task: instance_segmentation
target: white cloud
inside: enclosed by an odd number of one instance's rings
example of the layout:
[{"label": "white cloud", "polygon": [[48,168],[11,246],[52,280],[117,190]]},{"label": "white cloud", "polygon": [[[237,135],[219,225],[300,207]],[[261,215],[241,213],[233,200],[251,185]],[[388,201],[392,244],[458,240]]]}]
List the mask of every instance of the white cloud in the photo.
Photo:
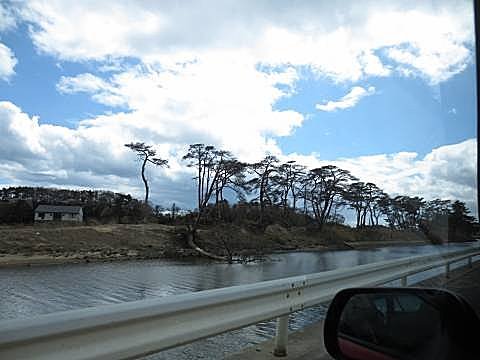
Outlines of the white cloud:
[{"label": "white cloud", "polygon": [[[441,52],[440,55],[434,50],[430,52],[420,49],[412,47],[405,47],[399,46],[388,49],[387,53],[390,58],[401,64],[409,66],[407,68],[401,67],[403,73],[410,75],[419,74],[428,79],[431,84],[435,85],[450,78],[454,75],[459,73],[465,69],[469,61],[467,61],[471,55],[470,51],[466,48],[458,45],[450,44],[452,48],[448,54]],[[408,70],[411,72],[406,73]]]},{"label": "white cloud", "polygon": [[[4,44],[0,42],[0,80],[7,81],[16,73],[14,69],[18,61],[17,60],[12,50]],[[7,8],[6,4],[0,3],[0,33],[14,29],[16,25],[17,20],[13,10],[11,8]]]},{"label": "white cloud", "polygon": [[337,101],[329,101],[324,104],[317,104],[316,109],[323,111],[329,112],[337,110],[341,110],[353,107],[363,98],[371,95],[375,94],[375,87],[371,86],[366,89],[359,86],[355,86],[347,94]]},{"label": "white cloud", "polygon": [[463,69],[471,60],[471,48],[473,44],[473,18],[471,6],[468,1],[444,1],[433,4],[413,1],[392,2],[362,1],[361,5],[355,1],[331,2],[299,2],[280,1],[269,3],[258,1],[221,1],[216,3],[199,1],[188,2],[180,6],[175,2],[86,1],[73,3],[63,0],[31,0],[21,8],[23,18],[35,24],[32,30],[32,38],[39,49],[63,59],[79,61],[95,59],[102,60],[128,56],[140,59],[146,63],[156,60],[160,62],[178,61],[185,62],[217,50],[229,51],[233,59],[238,52],[251,56],[254,63],[277,65],[308,66],[318,75],[327,77],[335,81],[354,81],[371,76],[388,76],[392,71],[408,68],[415,74],[434,84],[446,80]]},{"label": "white cloud", "polygon": [[8,81],[9,78],[15,74],[14,68],[17,63],[17,60],[14,55],[10,48],[1,43],[0,44],[0,80]]},{"label": "white cloud", "polygon": [[[246,160],[258,159],[266,152],[280,152],[271,137],[286,136],[303,123],[303,115],[291,110],[279,111],[273,109],[275,102],[291,93],[293,84],[297,78],[297,72],[291,67],[260,72],[246,57],[238,57],[234,60],[229,59],[227,55],[217,53],[204,59],[179,65],[176,64],[150,67],[138,66],[114,75],[106,81],[89,74],[82,74],[76,77],[62,78],[57,87],[60,91],[68,93],[79,91],[89,92],[94,100],[107,104],[113,97],[116,104],[126,104],[131,111],[126,117],[136,120],[136,126],[152,133],[161,135],[163,140],[182,146],[187,143],[202,142],[211,143],[227,148]],[[90,123],[97,123],[106,121],[92,119]],[[129,127],[124,121],[121,126]]]},{"label": "white cloud", "polygon": [[38,127],[38,118],[34,117],[30,118],[27,114],[21,112],[14,104],[7,102],[0,102],[0,132],[2,135],[2,140],[0,146],[1,160],[14,161],[17,159],[34,158],[45,153],[45,150],[39,142]]},{"label": "white cloud", "polygon": [[6,7],[6,4],[4,4],[0,3],[0,32],[3,32],[15,28],[17,20],[15,15],[12,10],[12,9]]},{"label": "white cloud", "polygon": [[[436,8],[407,4],[400,6],[366,2],[359,6],[354,2],[327,4],[316,2],[297,4],[283,2],[273,5],[254,1],[207,3],[193,2],[182,7],[170,2],[85,1],[79,2],[31,0],[21,8],[23,18],[32,23],[31,36],[38,49],[62,60],[81,61],[98,60],[94,64],[108,73],[103,75],[83,74],[60,78],[57,88],[65,94],[80,92],[89,93],[94,101],[111,106],[121,106],[130,110],[144,128],[183,140],[204,141],[228,147],[239,155],[251,159],[260,157],[267,152],[279,153],[274,137],[291,135],[303,122],[304,116],[294,111],[277,111],[274,106],[279,100],[295,93],[297,83],[307,67],[307,73],[336,82],[353,82],[374,76],[389,76],[400,67],[408,66],[412,74],[420,74],[412,70],[423,62],[408,64],[385,57],[389,50],[410,43],[421,49],[428,49],[429,40],[446,46],[436,53],[442,62],[457,70],[470,59],[455,55],[459,49],[466,52],[471,35],[468,18],[464,5],[447,2]],[[374,89],[355,86],[341,101],[318,105],[319,109],[331,110],[354,106],[360,98],[372,94]],[[445,79],[453,75],[453,71],[442,74],[443,66],[427,74]],[[431,31],[417,40],[424,27],[436,29]],[[383,21],[383,14],[388,15],[389,22]],[[136,65],[123,57],[134,58]],[[432,13],[441,18],[438,22]],[[334,12],[343,16],[331,16]],[[404,21],[411,16],[412,22]]]},{"label": "white cloud", "polygon": [[[202,141],[228,148],[245,159],[258,159],[267,152],[280,153],[274,137],[291,135],[303,122],[305,116],[295,111],[279,111],[274,107],[278,101],[295,93],[297,83],[304,73],[335,82],[354,82],[370,77],[389,76],[401,66],[411,68],[415,66],[396,61],[386,55],[388,50],[411,43],[420,48],[427,48],[430,40],[447,46],[437,54],[443,61],[452,60],[451,67],[459,68],[470,59],[448,53],[469,47],[472,31],[466,4],[446,2],[434,7],[407,2],[395,5],[366,1],[360,6],[355,2],[337,2],[333,5],[322,2],[293,3],[286,1],[273,4],[254,1],[193,2],[180,6],[175,2],[84,1],[75,3],[59,0],[32,0],[22,6],[20,11],[24,20],[32,23],[31,36],[37,48],[62,60],[89,62],[106,74],[81,74],[61,78],[57,87],[63,94],[86,92],[96,101],[111,106],[120,105],[131,112],[127,118],[137,120],[137,126],[154,133],[158,133],[177,144]],[[352,87],[352,91],[342,101],[318,106],[326,108],[344,108],[355,105],[361,97],[373,94],[374,88]],[[441,67],[431,75],[445,79],[454,73],[441,74]],[[417,40],[424,27],[434,30]],[[383,21],[383,14],[388,15],[389,22]],[[438,22],[432,13],[441,18]],[[411,16],[413,21],[404,21]]]},{"label": "white cloud", "polygon": [[391,66],[383,64],[379,58],[379,57],[374,54],[372,50],[370,50],[363,54],[359,59],[363,67],[366,76],[389,76],[391,73]]},{"label": "white cloud", "polygon": [[[421,9],[411,9],[405,12],[403,19],[399,18],[397,13],[391,12],[376,15],[372,22],[372,26],[383,29],[380,36],[384,37],[386,42],[391,39],[390,43],[386,50],[386,55],[397,64],[400,72],[410,75],[417,75],[426,79],[430,84],[435,85],[450,78],[464,70],[467,65],[472,61],[473,35],[473,26],[472,5],[467,2],[452,2],[453,8],[445,7],[443,2],[437,10],[429,13],[421,11]],[[401,30],[402,34],[394,33]],[[404,25],[408,22],[408,27]]]},{"label": "white cloud", "polygon": [[100,78],[88,73],[84,73],[75,77],[68,77],[62,76],[59,83],[57,84],[57,88],[60,92],[64,93],[87,92],[91,92],[93,93],[107,89],[110,87],[105,81]]},{"label": "white cloud", "polygon": [[62,76],[57,86],[58,91],[65,94],[71,94],[81,92],[89,93],[92,95],[92,99],[103,104],[112,106],[125,105],[124,99],[115,87],[102,79],[89,73],[81,74],[74,77],[68,77]]}]

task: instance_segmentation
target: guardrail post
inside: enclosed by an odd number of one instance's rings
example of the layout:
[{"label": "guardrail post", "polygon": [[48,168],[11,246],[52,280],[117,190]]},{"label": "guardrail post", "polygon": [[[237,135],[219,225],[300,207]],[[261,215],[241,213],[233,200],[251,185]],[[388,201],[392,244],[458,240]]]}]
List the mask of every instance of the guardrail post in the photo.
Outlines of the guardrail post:
[{"label": "guardrail post", "polygon": [[447,279],[448,278],[450,277],[450,263],[447,262],[446,265],[446,271],[445,275]]},{"label": "guardrail post", "polygon": [[468,265],[471,269],[472,265],[473,267],[472,262],[472,256],[469,256],[468,259]]},{"label": "guardrail post", "polygon": [[288,323],[289,315],[285,315],[277,318],[276,327],[275,347],[273,352],[274,356],[279,357],[283,357],[287,355],[287,351],[288,329]]},{"label": "guardrail post", "polygon": [[405,276],[401,278],[401,286],[403,287],[407,287],[407,276]]}]

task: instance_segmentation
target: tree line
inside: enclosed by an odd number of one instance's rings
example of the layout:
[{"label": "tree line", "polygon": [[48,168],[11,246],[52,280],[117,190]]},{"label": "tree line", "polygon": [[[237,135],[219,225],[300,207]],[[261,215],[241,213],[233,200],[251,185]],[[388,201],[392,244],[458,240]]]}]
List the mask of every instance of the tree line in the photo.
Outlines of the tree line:
[{"label": "tree line", "polygon": [[[361,181],[349,171],[333,165],[327,165],[312,169],[293,161],[281,163],[277,157],[270,155],[265,156],[261,161],[254,163],[241,162],[230,152],[206,144],[191,144],[183,158],[187,166],[194,169],[196,189],[196,209],[190,225],[193,234],[202,222],[219,222],[227,220],[227,213],[231,214],[232,209],[239,209],[239,206],[229,207],[226,192],[236,197],[239,205],[253,207],[258,225],[267,225],[273,222],[281,222],[287,225],[295,223],[300,218],[314,223],[319,231],[328,223],[344,223],[347,209],[355,214],[356,229],[383,225],[395,230],[418,229],[433,237],[436,231],[448,229],[449,235],[464,238],[471,236],[475,219],[469,215],[469,211],[464,202],[438,199],[428,200],[418,196],[401,195],[392,197],[374,183]],[[148,187],[144,174],[145,164],[157,154],[149,146],[142,143],[133,143],[124,145],[137,152],[142,161],[141,174],[145,184],[146,194],[146,201],[148,201]],[[154,165],[167,166],[167,160],[156,158]]]},{"label": "tree line", "polygon": [[[426,200],[418,196],[391,196],[374,183],[361,181],[347,170],[331,165],[310,169],[294,161],[281,162],[275,156],[269,155],[254,163],[241,162],[229,152],[210,145],[191,144],[183,157],[185,164],[194,170],[196,210],[185,216],[174,210],[169,217],[157,205],[154,209],[148,205],[150,188],[144,171],[149,164],[163,167],[168,166],[167,160],[159,158],[152,147],[143,143],[132,143],[125,145],[137,154],[141,161],[140,175],[145,186],[145,197],[143,202],[128,195],[105,191],[18,187],[0,189],[0,223],[33,222],[33,210],[38,203],[83,205],[85,219],[102,222],[136,223],[146,221],[187,224],[193,235],[200,225],[236,222],[246,222],[261,228],[276,223],[286,227],[307,225],[320,231],[328,224],[344,224],[347,212],[354,215],[354,222],[357,229],[386,226],[393,230],[420,230],[433,239],[470,240],[476,223],[464,202],[440,199]],[[235,197],[237,201],[233,205],[227,200]]]}]

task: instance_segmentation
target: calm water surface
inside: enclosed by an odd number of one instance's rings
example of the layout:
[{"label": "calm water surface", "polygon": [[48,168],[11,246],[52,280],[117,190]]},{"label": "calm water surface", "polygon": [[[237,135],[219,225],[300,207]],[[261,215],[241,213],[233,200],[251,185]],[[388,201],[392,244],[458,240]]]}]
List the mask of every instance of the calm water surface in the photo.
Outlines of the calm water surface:
[{"label": "calm water surface", "polygon": [[[161,260],[39,266],[0,269],[0,320],[33,316],[60,311],[90,307],[100,305],[146,299],[249,283],[354,266],[383,260],[462,249],[477,244],[457,244],[459,245],[394,247],[365,250],[332,251],[324,252],[301,252],[270,255],[268,261],[259,263],[241,264],[226,264],[198,261],[181,261]],[[218,358],[269,338],[274,334],[274,323],[270,321],[150,356],[149,359],[171,359]],[[320,319],[325,314],[325,307],[321,306],[293,314],[290,328],[294,330]],[[412,281],[420,280],[441,270],[418,276]]]}]

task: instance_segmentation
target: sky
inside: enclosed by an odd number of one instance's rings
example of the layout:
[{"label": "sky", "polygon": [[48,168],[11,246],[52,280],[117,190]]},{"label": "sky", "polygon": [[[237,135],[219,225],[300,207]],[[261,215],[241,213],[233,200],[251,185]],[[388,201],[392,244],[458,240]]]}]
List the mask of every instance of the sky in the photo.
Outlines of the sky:
[{"label": "sky", "polygon": [[190,143],[206,143],[230,151],[243,161],[257,161],[271,153],[283,161],[294,160],[311,168],[331,164],[347,169],[363,181],[373,182],[390,194],[462,200],[476,213],[476,110],[473,12],[471,1],[297,1],[125,1],[113,0],[72,2],[64,0],[6,1],[0,3],[0,186],[22,185],[104,189],[129,193],[142,199],[143,193],[138,160],[123,144],[138,141],[153,145],[160,156],[169,160],[169,169],[148,169],[152,202],[166,206],[174,203],[185,208],[194,207],[193,175],[182,159]]}]

